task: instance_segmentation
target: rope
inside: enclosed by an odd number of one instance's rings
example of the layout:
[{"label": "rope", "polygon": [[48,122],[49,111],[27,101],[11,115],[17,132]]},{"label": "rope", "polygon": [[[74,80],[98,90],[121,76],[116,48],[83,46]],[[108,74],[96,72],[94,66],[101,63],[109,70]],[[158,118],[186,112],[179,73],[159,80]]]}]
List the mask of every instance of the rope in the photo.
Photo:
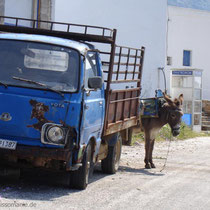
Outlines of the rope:
[{"label": "rope", "polygon": [[161,172],[165,169],[167,162],[169,154],[171,142],[172,140],[172,135],[171,133],[169,141],[168,148],[165,160],[165,162],[161,170],[159,171]]}]

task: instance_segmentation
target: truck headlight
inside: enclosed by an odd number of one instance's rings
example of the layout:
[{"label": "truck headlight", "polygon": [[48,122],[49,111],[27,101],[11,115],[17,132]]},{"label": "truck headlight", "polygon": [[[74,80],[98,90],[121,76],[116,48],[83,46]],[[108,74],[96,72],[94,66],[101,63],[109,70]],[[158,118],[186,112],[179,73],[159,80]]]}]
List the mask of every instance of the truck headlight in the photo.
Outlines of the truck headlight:
[{"label": "truck headlight", "polygon": [[46,137],[49,142],[51,142],[55,144],[63,144],[65,140],[65,131],[60,127],[56,125],[51,125],[53,126],[49,126],[46,130]]}]

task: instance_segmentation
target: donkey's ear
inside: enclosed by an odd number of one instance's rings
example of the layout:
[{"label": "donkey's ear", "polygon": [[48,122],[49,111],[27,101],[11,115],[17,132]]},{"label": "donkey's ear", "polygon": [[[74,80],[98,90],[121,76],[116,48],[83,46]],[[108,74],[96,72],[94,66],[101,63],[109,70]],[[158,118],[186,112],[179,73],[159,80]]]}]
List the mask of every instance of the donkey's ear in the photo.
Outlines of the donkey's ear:
[{"label": "donkey's ear", "polygon": [[179,99],[181,106],[183,104],[183,100],[184,100],[183,94],[180,94]]},{"label": "donkey's ear", "polygon": [[163,92],[164,98],[167,102],[169,105],[173,104],[173,102],[169,97],[169,96],[164,93]]}]

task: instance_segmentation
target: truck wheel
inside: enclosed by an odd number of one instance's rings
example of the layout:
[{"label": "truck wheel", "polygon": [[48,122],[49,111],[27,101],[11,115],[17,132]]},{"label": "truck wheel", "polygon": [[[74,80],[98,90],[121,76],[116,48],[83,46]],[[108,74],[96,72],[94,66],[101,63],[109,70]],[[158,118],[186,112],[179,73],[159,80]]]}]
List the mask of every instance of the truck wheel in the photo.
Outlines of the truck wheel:
[{"label": "truck wheel", "polygon": [[78,170],[71,172],[70,181],[70,187],[77,189],[83,190],[86,189],[87,186],[89,181],[89,178],[91,174],[93,167],[91,148],[91,144],[88,144],[88,145],[83,156],[82,165]]},{"label": "truck wheel", "polygon": [[106,173],[111,174],[115,174],[117,171],[119,167],[120,158],[121,154],[122,143],[122,139],[119,133],[117,136],[117,140],[115,144],[111,146],[108,146],[108,153],[107,157],[103,160],[101,162],[101,167],[103,172]]}]

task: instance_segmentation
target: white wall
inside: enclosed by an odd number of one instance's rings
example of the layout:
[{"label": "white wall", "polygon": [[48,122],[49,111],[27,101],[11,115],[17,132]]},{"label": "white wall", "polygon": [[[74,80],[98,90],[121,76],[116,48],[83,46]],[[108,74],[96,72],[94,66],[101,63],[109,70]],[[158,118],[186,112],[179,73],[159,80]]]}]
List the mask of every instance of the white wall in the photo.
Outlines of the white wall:
[{"label": "white wall", "polygon": [[[24,18],[33,19],[37,19],[38,15],[38,2],[40,2],[41,9],[40,12],[40,16],[41,20],[54,20],[55,0],[10,0],[6,0],[5,3],[5,16],[17,17]],[[23,21],[18,24],[29,26],[31,26],[31,24],[29,22]],[[7,19],[5,19],[5,23],[15,24],[15,21],[11,21]],[[47,27],[46,24],[40,24],[44,26],[41,27]]]},{"label": "white wall", "polygon": [[170,6],[168,8],[169,15],[168,30],[168,56],[172,56],[172,66],[168,66],[167,70],[174,68],[185,68],[182,64],[183,60],[183,50],[192,50],[192,64],[191,68],[203,69],[203,99],[210,100],[210,52],[209,54],[210,46],[210,12],[203,11],[191,9],[182,8]]},{"label": "white wall", "polygon": [[[34,16],[32,16],[33,12],[33,0],[18,0],[18,3],[17,0],[5,0],[5,16],[16,17],[26,18],[30,19]],[[29,26],[32,24],[29,22],[22,21],[18,23],[21,25]],[[15,24],[15,21],[13,20],[5,19],[5,23],[8,24]]]},{"label": "white wall", "polygon": [[24,18],[32,18],[32,12],[33,0],[5,0],[5,16],[19,17]]},{"label": "white wall", "polygon": [[139,48],[143,45],[146,49],[143,78],[143,84],[142,97],[149,97],[154,96],[154,92],[158,85],[158,72],[157,67],[165,67],[166,49],[166,34],[167,12],[167,0],[88,0],[56,0],[55,5],[55,21],[85,24],[95,25],[118,29],[117,36],[117,44],[122,45]]}]

